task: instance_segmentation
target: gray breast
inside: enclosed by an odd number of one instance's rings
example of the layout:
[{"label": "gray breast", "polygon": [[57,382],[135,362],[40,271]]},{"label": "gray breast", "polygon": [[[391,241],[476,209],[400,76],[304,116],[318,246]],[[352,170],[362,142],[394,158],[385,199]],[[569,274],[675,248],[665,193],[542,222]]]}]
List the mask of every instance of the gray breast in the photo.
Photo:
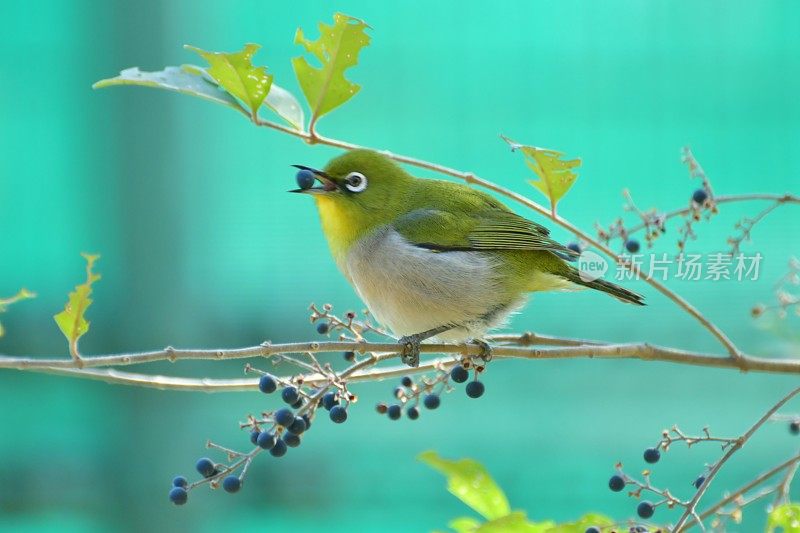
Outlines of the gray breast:
[{"label": "gray breast", "polygon": [[453,331],[438,337],[444,340],[459,340],[480,335],[489,327],[501,322],[513,309],[522,303],[522,298],[514,302],[503,301],[502,291],[497,290],[501,280],[495,259],[491,254],[471,251],[437,252],[414,246],[391,228],[385,226],[363,239],[351,249],[341,266],[359,294],[374,316],[398,335],[408,335],[425,331],[446,324],[460,326]]}]

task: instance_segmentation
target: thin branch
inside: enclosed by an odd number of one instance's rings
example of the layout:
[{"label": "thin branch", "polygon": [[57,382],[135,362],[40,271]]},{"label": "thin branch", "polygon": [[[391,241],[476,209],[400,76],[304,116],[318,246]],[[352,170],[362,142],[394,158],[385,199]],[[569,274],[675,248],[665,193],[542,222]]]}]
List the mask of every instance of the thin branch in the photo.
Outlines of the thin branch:
[{"label": "thin branch", "polygon": [[711,484],[714,478],[731,456],[744,446],[754,433],[776,413],[779,409],[800,392],[800,386],[786,395],[771,408],[741,436],[737,442],[730,446],[720,460],[715,463],[708,473],[704,482],[699,488],[674,527],[673,532],[678,533],[688,526],[687,522],[692,519],[697,505]]},{"label": "thin branch", "polygon": [[[381,354],[364,360],[373,364],[397,358],[399,345],[392,343],[330,341],[324,342],[273,344],[266,343],[255,347],[226,350],[181,350],[173,348],[157,351],[84,357],[81,362],[83,369],[77,367],[77,363],[69,359],[14,357],[0,355],[0,368],[23,370],[66,375],[115,383],[174,390],[221,391],[250,390],[255,387],[255,380],[218,380],[157,376],[113,370],[101,371],[89,371],[93,368],[130,365],[160,361],[197,360],[223,360],[278,356],[284,357],[288,353],[320,353],[349,351]],[[522,334],[495,337],[521,346],[499,345],[493,347],[493,355],[498,358],[543,359],[599,358],[610,359],[631,359],[775,373],[800,374],[800,359],[767,359],[744,355],[741,361],[706,353],[685,351],[643,343],[621,344],[588,344],[570,345],[568,339]],[[424,362],[417,368],[399,366],[363,369],[349,377],[349,381],[369,381],[385,379],[434,369],[437,364],[455,363],[457,355],[474,357],[482,354],[482,347],[469,343],[456,344],[421,344],[421,353],[452,354]],[[329,378],[317,371],[302,376],[306,383],[324,382]],[[536,340],[562,344],[553,348],[527,347]]]}]

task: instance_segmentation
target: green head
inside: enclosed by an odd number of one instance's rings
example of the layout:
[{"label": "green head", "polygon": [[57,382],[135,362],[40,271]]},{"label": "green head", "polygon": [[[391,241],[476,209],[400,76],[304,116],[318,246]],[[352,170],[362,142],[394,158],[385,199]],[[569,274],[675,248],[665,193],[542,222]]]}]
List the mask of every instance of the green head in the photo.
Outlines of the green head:
[{"label": "green head", "polygon": [[346,251],[350,245],[376,227],[390,223],[404,213],[406,193],[415,179],[387,156],[371,150],[352,150],[330,161],[323,170],[298,165],[294,166],[313,172],[318,183],[316,187],[291,191],[313,195],[319,211],[324,232],[335,256]]}]

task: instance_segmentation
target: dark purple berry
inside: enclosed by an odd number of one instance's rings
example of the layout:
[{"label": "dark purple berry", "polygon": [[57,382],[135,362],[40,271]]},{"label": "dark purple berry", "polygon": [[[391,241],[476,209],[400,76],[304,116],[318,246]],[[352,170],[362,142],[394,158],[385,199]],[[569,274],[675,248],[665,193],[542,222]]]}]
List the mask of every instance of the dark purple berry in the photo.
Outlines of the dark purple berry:
[{"label": "dark purple berry", "polygon": [[608,485],[611,490],[615,492],[621,491],[625,487],[626,483],[623,477],[615,473],[609,480]]},{"label": "dark purple berry", "polygon": [[468,383],[466,387],[466,391],[467,395],[471,398],[478,398],[483,395],[485,391],[485,387],[483,383],[479,381],[473,381]]},{"label": "dark purple berry", "polygon": [[271,449],[275,446],[277,439],[275,435],[271,433],[265,431],[265,432],[260,433],[257,439],[257,445],[263,449]]},{"label": "dark purple berry", "polygon": [[296,181],[299,188],[305,190],[312,188],[314,184],[316,179],[314,174],[310,170],[302,169],[296,174]]},{"label": "dark purple berry", "polygon": [[287,450],[287,445],[282,439],[278,439],[273,447],[268,452],[275,457],[281,457],[286,454]]},{"label": "dark purple berry", "polygon": [[328,322],[320,322],[317,326],[317,332],[322,335],[326,335],[329,331],[330,327]]},{"label": "dark purple berry", "polygon": [[284,402],[290,405],[296,403],[300,399],[300,395],[298,389],[293,386],[289,386],[282,390],[281,396]]},{"label": "dark purple berry", "polygon": [[177,476],[173,479],[172,483],[174,487],[180,487],[185,488],[188,486],[188,482],[186,478],[182,476]]},{"label": "dark purple berry", "polygon": [[352,351],[347,351],[342,355],[344,355],[344,359],[349,362],[351,362],[355,360],[355,353]]},{"label": "dark purple berry", "polygon": [[692,200],[696,203],[701,205],[704,204],[708,197],[707,192],[703,189],[697,189],[692,196]]},{"label": "dark purple berry", "polygon": [[276,423],[284,427],[289,427],[294,421],[295,417],[293,413],[290,409],[286,408],[281,408],[274,413],[273,417]]},{"label": "dark purple berry", "polygon": [[401,381],[402,386],[409,388],[413,386],[413,382],[412,378],[408,376],[404,376]]},{"label": "dark purple berry", "polygon": [[336,392],[328,392],[323,396],[322,400],[322,404],[325,409],[329,411],[336,405],[338,405],[339,401],[336,397]]},{"label": "dark purple berry", "polygon": [[419,409],[416,407],[409,407],[406,412],[407,415],[410,420],[415,420],[419,418],[420,414]]},{"label": "dark purple berry", "polygon": [[700,489],[700,488],[703,484],[705,481],[705,476],[699,476],[693,483],[696,489]]},{"label": "dark purple berry", "polygon": [[239,477],[235,475],[229,475],[224,478],[222,484],[224,490],[229,493],[234,493],[238,492],[241,487],[241,481]]},{"label": "dark purple berry", "polygon": [[268,375],[265,375],[260,377],[259,384],[259,389],[264,393],[269,394],[274,392],[277,388],[277,383],[273,377]]},{"label": "dark purple berry", "polygon": [[424,406],[428,409],[434,410],[440,406],[440,397],[435,394],[429,394],[424,397],[423,402]]},{"label": "dark purple berry", "polygon": [[188,493],[184,488],[180,487],[173,487],[169,493],[169,497],[170,501],[176,505],[182,505],[186,503],[188,499]]},{"label": "dark purple berry", "polygon": [[790,422],[789,426],[789,430],[791,434],[796,435],[800,434],[800,420],[794,420]]},{"label": "dark purple berry", "polygon": [[296,435],[300,435],[307,429],[305,421],[302,417],[295,417],[295,418],[291,425],[286,429],[290,432]]},{"label": "dark purple berry", "polygon": [[644,519],[647,519],[653,516],[654,512],[654,506],[651,502],[647,501],[642,501],[637,508],[637,512],[638,516]]},{"label": "dark purple berry", "polygon": [[300,436],[290,432],[288,432],[283,435],[282,439],[287,446],[292,447],[298,447],[301,442]]},{"label": "dark purple berry", "polygon": [[339,424],[345,422],[347,418],[347,412],[345,408],[341,406],[337,405],[332,408],[329,415],[331,420],[335,423]]},{"label": "dark purple berry", "polygon": [[392,420],[397,420],[401,417],[402,409],[400,405],[394,404],[389,406],[387,411],[388,417]]},{"label": "dark purple berry", "polygon": [[196,470],[204,477],[208,477],[212,476],[216,473],[216,469],[214,463],[210,459],[206,458],[202,458],[197,461],[196,466]]},{"label": "dark purple berry", "polygon": [[459,383],[463,383],[467,381],[469,377],[469,373],[466,368],[461,365],[457,365],[451,369],[450,377],[454,382]]},{"label": "dark purple berry", "polygon": [[625,241],[625,248],[628,252],[633,254],[637,253],[640,249],[640,243],[635,239],[629,239]]},{"label": "dark purple berry", "polygon": [[644,460],[648,463],[653,464],[658,462],[661,456],[660,451],[656,448],[647,448],[644,452],[643,456]]},{"label": "dark purple berry", "polygon": [[257,441],[259,436],[261,432],[259,430],[255,429],[250,432],[250,440],[252,444],[257,444]]}]

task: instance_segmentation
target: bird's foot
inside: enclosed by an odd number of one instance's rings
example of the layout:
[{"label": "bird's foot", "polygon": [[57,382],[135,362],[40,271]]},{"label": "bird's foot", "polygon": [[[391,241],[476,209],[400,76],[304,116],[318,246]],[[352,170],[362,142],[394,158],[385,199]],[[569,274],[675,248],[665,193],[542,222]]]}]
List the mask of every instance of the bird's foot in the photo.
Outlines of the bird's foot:
[{"label": "bird's foot", "polygon": [[493,350],[491,346],[485,341],[480,339],[472,339],[470,342],[480,347],[482,352],[478,355],[485,364],[492,360],[493,354]]},{"label": "bird's foot", "polygon": [[402,348],[401,355],[401,361],[405,364],[411,367],[418,367],[420,358],[420,345],[423,338],[420,334],[414,334],[412,335],[401,337],[398,341]]}]

